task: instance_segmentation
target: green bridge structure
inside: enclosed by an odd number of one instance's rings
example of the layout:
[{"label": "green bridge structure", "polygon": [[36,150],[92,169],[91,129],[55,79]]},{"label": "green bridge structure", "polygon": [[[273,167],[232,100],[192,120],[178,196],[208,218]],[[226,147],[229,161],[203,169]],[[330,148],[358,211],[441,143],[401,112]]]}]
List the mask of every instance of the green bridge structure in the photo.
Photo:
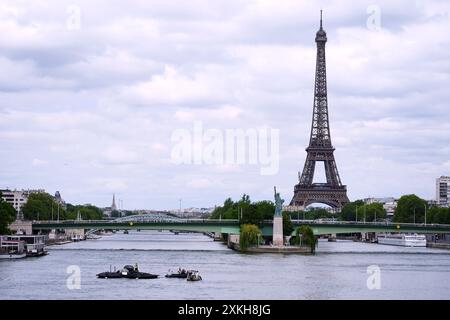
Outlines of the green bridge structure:
[{"label": "green bridge structure", "polygon": [[[162,230],[194,232],[205,233],[236,234],[240,234],[240,220],[186,219],[172,220],[136,221],[86,220],[46,221],[32,221],[32,227],[33,231],[42,231],[55,229],[60,230],[73,229],[96,230]],[[315,235],[369,233],[373,232],[380,233],[387,232],[433,234],[441,234],[450,233],[450,225],[432,224],[397,223],[375,222],[326,221],[296,220],[292,220],[294,227],[307,225],[311,227]],[[263,236],[272,236],[272,221],[266,220],[259,226]]]}]

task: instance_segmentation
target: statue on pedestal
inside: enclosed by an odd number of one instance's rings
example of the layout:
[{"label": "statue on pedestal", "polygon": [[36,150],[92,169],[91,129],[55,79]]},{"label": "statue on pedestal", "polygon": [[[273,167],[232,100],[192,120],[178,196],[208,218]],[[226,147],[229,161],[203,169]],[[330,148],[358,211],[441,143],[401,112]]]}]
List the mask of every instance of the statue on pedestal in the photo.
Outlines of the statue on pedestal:
[{"label": "statue on pedestal", "polygon": [[281,199],[280,194],[276,192],[276,188],[274,185],[274,189],[275,207],[275,212],[274,216],[276,217],[278,216],[282,216],[282,204],[285,202],[283,201],[285,200]]}]

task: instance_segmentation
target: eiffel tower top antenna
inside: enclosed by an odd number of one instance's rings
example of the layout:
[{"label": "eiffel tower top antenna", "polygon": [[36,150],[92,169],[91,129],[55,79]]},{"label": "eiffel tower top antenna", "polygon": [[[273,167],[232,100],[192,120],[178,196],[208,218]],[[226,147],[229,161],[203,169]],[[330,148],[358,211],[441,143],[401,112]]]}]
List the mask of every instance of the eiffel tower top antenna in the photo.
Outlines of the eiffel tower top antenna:
[{"label": "eiffel tower top antenna", "polygon": [[322,31],[322,8],[320,11],[320,28]]}]

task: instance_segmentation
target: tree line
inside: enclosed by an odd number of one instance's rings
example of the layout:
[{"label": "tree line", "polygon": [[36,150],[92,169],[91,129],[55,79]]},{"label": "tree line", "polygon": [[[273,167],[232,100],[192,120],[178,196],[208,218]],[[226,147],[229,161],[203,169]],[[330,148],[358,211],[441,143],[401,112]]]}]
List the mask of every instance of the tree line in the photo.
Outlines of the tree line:
[{"label": "tree line", "polygon": [[98,220],[103,219],[103,211],[98,207],[91,205],[77,205],[67,204],[63,206],[56,201],[50,194],[43,192],[30,194],[26,203],[22,207],[22,211],[23,215],[26,220],[58,220],[76,220],[79,211],[82,220]]},{"label": "tree line", "polygon": [[[377,202],[371,203],[366,203],[362,199],[345,204],[339,213],[329,211],[324,208],[311,208],[311,210],[290,212],[283,211],[283,222],[289,224],[290,219],[310,220],[323,219],[333,219],[341,221],[351,221],[380,222],[385,221],[387,217],[387,213],[382,204]],[[231,198],[227,198],[222,206],[216,207],[211,216],[212,219],[238,219],[243,224],[252,224],[259,225],[265,220],[272,220],[275,210],[274,202],[265,200],[256,202],[251,202],[250,197],[244,194],[240,200],[234,202]],[[429,205],[427,201],[413,194],[409,194],[399,198],[392,220],[393,222],[406,223],[425,223],[425,212],[426,214],[426,223],[443,224],[450,224],[450,208],[441,207],[434,205]],[[288,230],[292,230],[288,226]]]},{"label": "tree line", "polygon": [[[244,194],[240,200],[234,202],[231,198],[227,198],[224,202],[223,206],[216,207],[209,219],[232,219],[239,220],[241,225],[257,225],[259,228],[264,220],[270,220],[273,218],[275,210],[275,204],[271,201],[266,200],[255,202],[251,202],[249,195]],[[294,229],[289,215],[285,212],[283,212],[283,233],[286,235],[290,235]]]}]

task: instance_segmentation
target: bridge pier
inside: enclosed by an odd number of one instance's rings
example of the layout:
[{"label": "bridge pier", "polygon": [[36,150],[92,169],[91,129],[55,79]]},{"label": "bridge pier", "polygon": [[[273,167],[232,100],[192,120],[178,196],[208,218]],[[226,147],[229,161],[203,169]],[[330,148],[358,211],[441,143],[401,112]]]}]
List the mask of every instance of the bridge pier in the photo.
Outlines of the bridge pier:
[{"label": "bridge pier", "polygon": [[64,231],[66,235],[70,237],[73,240],[84,240],[85,238],[85,230],[83,229],[65,229]]},{"label": "bridge pier", "polygon": [[361,241],[365,242],[366,240],[367,242],[367,233],[365,232],[361,232]]},{"label": "bridge pier", "polygon": [[214,241],[223,241],[224,237],[223,239],[223,234],[218,232],[214,232],[213,235],[214,233],[214,238],[213,236]]},{"label": "bridge pier", "polygon": [[9,228],[13,233],[18,234],[32,235],[33,234],[32,225],[32,221],[16,220],[9,226]]},{"label": "bridge pier", "polygon": [[227,247],[231,249],[235,250],[239,248],[240,234],[229,234],[228,236],[227,243]]}]

